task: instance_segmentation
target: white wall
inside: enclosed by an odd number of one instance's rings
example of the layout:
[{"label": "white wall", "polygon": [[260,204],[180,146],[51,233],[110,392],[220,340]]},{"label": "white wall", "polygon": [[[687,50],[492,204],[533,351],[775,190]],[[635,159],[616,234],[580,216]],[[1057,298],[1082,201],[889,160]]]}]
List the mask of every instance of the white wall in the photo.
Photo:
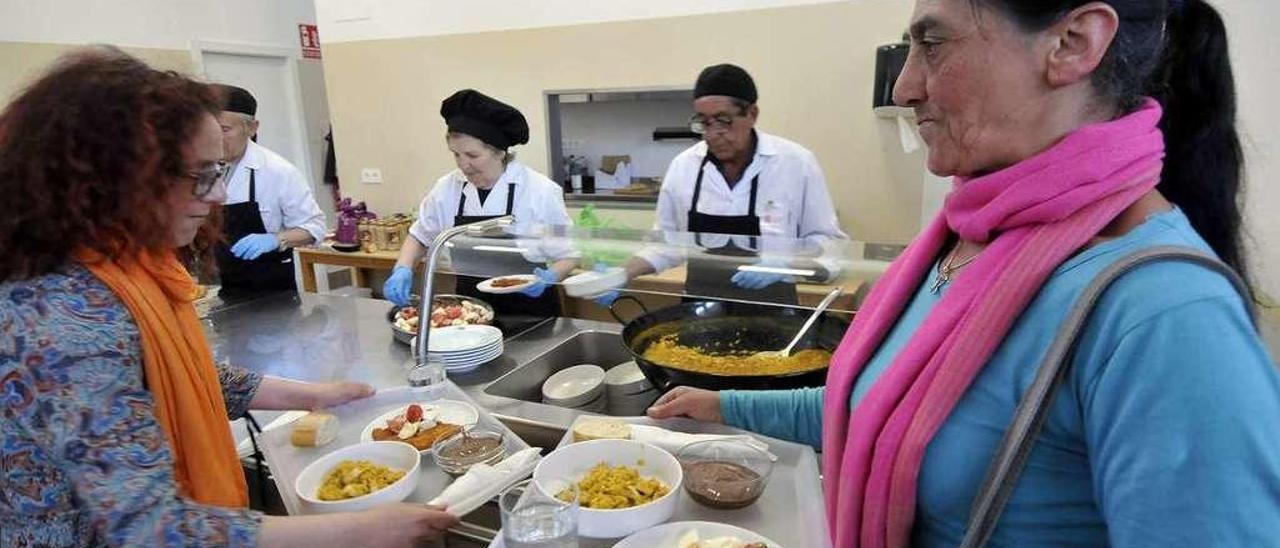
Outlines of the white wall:
[{"label": "white wall", "polygon": [[0,41],[74,44],[103,43],[124,46],[170,49],[189,49],[191,39],[226,41],[254,44],[299,47],[297,25],[301,23],[315,24],[315,7],[310,0],[0,0]]},{"label": "white wall", "polygon": [[315,0],[320,25],[323,29],[322,39],[331,43],[351,41],[470,33],[490,31],[646,19],[832,2],[832,0],[581,0],[539,0],[516,2],[504,0]]},{"label": "white wall", "polygon": [[592,170],[600,169],[602,155],[629,155],[632,159],[634,177],[660,177],[665,174],[668,164],[677,154],[691,145],[693,141],[653,141],[652,134],[656,127],[679,127],[687,125],[692,109],[688,100],[675,101],[619,101],[561,104],[562,141],[582,141],[581,148],[564,148],[563,153],[584,156],[590,159]]}]

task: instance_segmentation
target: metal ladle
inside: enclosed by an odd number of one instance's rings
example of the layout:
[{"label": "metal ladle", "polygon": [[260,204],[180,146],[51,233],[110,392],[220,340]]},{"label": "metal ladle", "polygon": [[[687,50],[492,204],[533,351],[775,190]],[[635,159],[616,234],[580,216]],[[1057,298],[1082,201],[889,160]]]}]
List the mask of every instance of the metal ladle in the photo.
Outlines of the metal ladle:
[{"label": "metal ladle", "polygon": [[789,357],[796,346],[811,327],[815,324],[817,319],[828,307],[843,291],[843,287],[834,287],[818,305],[802,326],[799,331],[786,347],[782,350],[770,350],[757,352],[754,356],[761,358],[785,358]]}]

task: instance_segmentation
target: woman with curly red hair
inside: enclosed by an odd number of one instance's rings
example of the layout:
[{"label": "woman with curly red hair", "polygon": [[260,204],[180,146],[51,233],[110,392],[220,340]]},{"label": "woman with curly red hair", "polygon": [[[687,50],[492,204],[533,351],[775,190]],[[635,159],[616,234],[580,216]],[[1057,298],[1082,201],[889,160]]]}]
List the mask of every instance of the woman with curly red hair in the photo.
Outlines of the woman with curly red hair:
[{"label": "woman with curly red hair", "polygon": [[213,88],[171,72],[159,72],[116,50],[100,49],[71,55],[15,99],[0,116],[0,193],[11,206],[0,222],[0,398],[0,444],[4,455],[0,478],[0,546],[332,545],[405,546],[437,536],[457,520],[439,509],[403,504],[360,513],[320,517],[270,517],[248,509],[245,483],[227,422],[250,409],[295,409],[334,406],[373,393],[367,385],[346,382],[311,384],[273,378],[215,363],[192,304],[197,287],[175,252],[191,243],[225,193],[221,132],[215,116],[221,104]]}]

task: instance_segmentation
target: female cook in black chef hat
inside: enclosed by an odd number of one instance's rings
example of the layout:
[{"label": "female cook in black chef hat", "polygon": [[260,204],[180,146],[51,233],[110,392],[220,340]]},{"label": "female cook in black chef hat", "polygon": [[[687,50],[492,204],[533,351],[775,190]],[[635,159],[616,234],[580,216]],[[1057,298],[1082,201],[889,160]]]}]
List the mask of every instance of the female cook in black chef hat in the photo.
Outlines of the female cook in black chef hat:
[{"label": "female cook in black chef hat", "polygon": [[[516,160],[509,148],[528,142],[529,128],[524,116],[514,107],[471,89],[464,89],[443,100],[440,112],[447,126],[446,141],[458,168],[442,176],[420,205],[417,219],[400,253],[395,269],[384,285],[384,295],[399,306],[408,303],[413,281],[413,267],[423,256],[436,234],[453,226],[473,223],[504,215],[514,215],[517,225],[571,225],[570,218],[565,208],[561,186]],[[559,315],[560,307],[556,292],[545,292],[548,285],[564,278],[574,266],[574,261],[560,261],[546,267],[545,256],[529,249],[522,253],[470,250],[461,245],[451,250],[455,271],[476,276],[459,276],[457,293],[474,295],[477,281],[494,276],[525,273],[532,269],[539,280],[519,293],[482,296],[501,314],[505,311],[539,315]]]}]

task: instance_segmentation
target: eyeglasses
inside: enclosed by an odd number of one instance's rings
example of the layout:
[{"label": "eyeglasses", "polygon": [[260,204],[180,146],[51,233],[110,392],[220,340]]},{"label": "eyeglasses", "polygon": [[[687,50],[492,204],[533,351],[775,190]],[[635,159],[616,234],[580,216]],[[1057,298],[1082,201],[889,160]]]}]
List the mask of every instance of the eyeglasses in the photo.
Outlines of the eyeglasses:
[{"label": "eyeglasses", "polygon": [[188,172],[184,176],[195,181],[193,189],[193,195],[198,198],[203,198],[209,194],[218,181],[223,180],[227,177],[231,167],[226,161],[220,161],[214,165],[207,168]]},{"label": "eyeglasses", "polygon": [[731,127],[736,118],[745,116],[743,113],[733,114],[734,115],[721,114],[708,118],[695,114],[690,118],[689,123],[690,130],[698,134],[704,134],[710,131],[720,131],[725,130]]}]

